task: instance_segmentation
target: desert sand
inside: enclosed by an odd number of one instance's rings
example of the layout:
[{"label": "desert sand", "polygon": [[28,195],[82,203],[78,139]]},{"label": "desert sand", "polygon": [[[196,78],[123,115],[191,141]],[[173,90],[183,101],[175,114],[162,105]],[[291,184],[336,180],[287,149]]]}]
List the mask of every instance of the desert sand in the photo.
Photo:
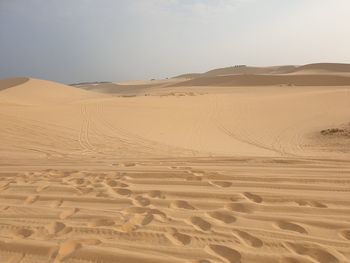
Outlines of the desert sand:
[{"label": "desert sand", "polygon": [[174,78],[120,83],[83,83],[70,86],[31,78],[15,78],[0,80],[0,262],[13,263],[61,262],[74,263],[132,263],[175,262],[202,263],[333,263],[350,262],[350,66],[345,64],[313,64],[304,66],[290,66],[259,68],[242,66],[214,70],[206,73],[185,74]]}]

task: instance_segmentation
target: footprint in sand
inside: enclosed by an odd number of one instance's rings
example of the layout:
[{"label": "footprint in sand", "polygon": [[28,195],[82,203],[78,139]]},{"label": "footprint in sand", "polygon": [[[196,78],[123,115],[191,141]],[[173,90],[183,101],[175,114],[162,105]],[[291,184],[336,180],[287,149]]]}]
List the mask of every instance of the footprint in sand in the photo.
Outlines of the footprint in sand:
[{"label": "footprint in sand", "polygon": [[186,181],[202,181],[203,180],[202,176],[191,175],[186,177]]},{"label": "footprint in sand", "polygon": [[151,204],[150,200],[146,198],[141,196],[137,196],[133,201],[134,204],[140,206],[147,206]]},{"label": "footprint in sand", "polygon": [[285,244],[288,249],[292,252],[300,255],[307,256],[319,263],[337,263],[340,261],[336,257],[325,249],[320,247],[313,246],[308,244],[299,244],[289,242]]},{"label": "footprint in sand", "polygon": [[115,223],[112,219],[106,218],[97,218],[99,219],[94,219],[90,220],[90,222],[88,224],[89,227],[94,227],[107,226],[111,226],[115,225]]},{"label": "footprint in sand", "polygon": [[234,235],[236,235],[241,241],[247,245],[252,247],[259,248],[263,246],[263,241],[258,238],[244,231],[238,230],[233,230]]},{"label": "footprint in sand", "polygon": [[137,164],[132,162],[129,162],[121,164],[122,166],[127,167],[133,167],[137,165]]},{"label": "footprint in sand", "polygon": [[[93,187],[87,187],[83,186],[85,187],[76,187],[74,188],[77,192],[79,195],[85,195],[93,191],[94,189]],[[94,188],[96,189],[98,188]]]},{"label": "footprint in sand", "polygon": [[157,190],[153,190],[151,191],[150,191],[146,194],[151,198],[161,198],[163,199],[164,197],[161,191]]},{"label": "footprint in sand", "polygon": [[248,205],[244,203],[229,203],[225,205],[225,208],[229,210],[234,212],[245,213],[252,213],[253,211],[253,209]]},{"label": "footprint in sand", "polygon": [[290,222],[283,220],[281,220],[276,222],[276,226],[280,229],[285,230],[296,232],[303,234],[307,234],[307,231],[301,226],[295,223]]},{"label": "footprint in sand", "polygon": [[50,203],[50,207],[57,208],[61,206],[63,202],[63,200],[55,200]]},{"label": "footprint in sand", "polygon": [[71,227],[67,227],[64,223],[60,222],[56,221],[58,222],[53,222],[50,224],[46,226],[46,228],[49,234],[54,235],[59,234],[57,235],[66,234],[70,232],[71,232],[72,228]]},{"label": "footprint in sand", "polygon": [[60,246],[56,257],[54,263],[57,263],[62,262],[66,260],[78,250],[82,247],[82,243],[81,243],[78,241],[72,240],[62,243]]},{"label": "footprint in sand", "polygon": [[144,215],[134,215],[133,219],[132,220],[135,224],[143,226],[150,224],[153,220],[154,219],[153,214],[149,213],[148,213]]},{"label": "footprint in sand", "polygon": [[76,185],[83,185],[85,183],[85,179],[83,178],[75,178],[77,179],[73,179],[72,182]]},{"label": "footprint in sand", "polygon": [[45,185],[38,186],[36,189],[37,194],[38,193],[48,188],[49,186],[49,184]]},{"label": "footprint in sand", "polygon": [[128,207],[123,210],[126,214],[141,214],[145,213],[149,211],[149,208],[141,207],[134,207],[130,206],[132,207]]},{"label": "footprint in sand", "polygon": [[145,226],[149,224],[153,221],[154,217],[153,214],[149,213],[145,213],[147,214],[135,214],[131,216],[132,217],[128,219],[128,221],[121,226],[121,229],[126,232],[130,232],[136,230],[137,228]]},{"label": "footprint in sand", "polygon": [[24,261],[22,261],[26,255],[23,253],[19,254],[15,254],[11,256],[10,256],[6,259],[8,260],[4,262],[6,263],[20,263]]},{"label": "footprint in sand", "polygon": [[114,180],[109,180],[105,183],[108,185],[112,187],[117,187],[124,188],[129,186],[129,185],[122,182],[121,182]]},{"label": "footprint in sand", "polygon": [[225,246],[219,245],[209,245],[206,247],[206,251],[210,254],[219,258],[225,262],[228,263],[240,263],[241,261],[241,254],[236,250]]},{"label": "footprint in sand", "polygon": [[176,245],[180,245],[183,246],[188,245],[191,241],[191,236],[178,232],[178,230],[174,228],[172,228],[167,235],[168,239],[173,243]]},{"label": "footprint in sand", "polygon": [[255,203],[262,203],[263,199],[258,195],[248,192],[244,192],[243,195],[246,199]]},{"label": "footprint in sand", "polygon": [[320,202],[316,201],[299,200],[294,201],[300,206],[308,206],[318,208],[327,208],[328,206]]},{"label": "footprint in sand", "polygon": [[350,230],[344,230],[341,232],[341,236],[347,240],[350,240]]},{"label": "footprint in sand", "polygon": [[319,208],[327,208],[328,206],[320,202],[316,201],[311,201],[309,202],[312,207]]},{"label": "footprint in sand", "polygon": [[98,245],[102,242],[101,241],[97,239],[78,239],[76,240],[69,240],[62,243],[59,248],[57,254],[55,258],[54,263],[59,263],[64,262],[85,245],[91,246]]},{"label": "footprint in sand", "polygon": [[133,193],[131,190],[123,188],[117,188],[113,190],[115,191],[115,192],[120,195],[125,196],[131,196]]},{"label": "footprint in sand", "polygon": [[209,181],[210,184],[214,186],[222,188],[226,188],[232,186],[232,183],[231,182],[223,181]]},{"label": "footprint in sand", "polygon": [[181,209],[194,210],[196,209],[186,201],[180,200],[175,200],[177,201],[173,201],[170,205],[171,208]]},{"label": "footprint in sand", "polygon": [[230,197],[229,200],[233,202],[237,202],[242,201],[242,199],[241,195],[234,195]]},{"label": "footprint in sand", "polygon": [[205,231],[205,232],[210,230],[212,226],[211,224],[200,217],[196,216],[193,216],[188,220],[189,224],[193,226],[196,229],[201,231]]},{"label": "footprint in sand", "polygon": [[229,212],[225,211],[210,211],[212,212],[207,212],[207,215],[212,218],[223,223],[228,224],[235,222],[237,220],[236,217],[232,216]]},{"label": "footprint in sand", "polygon": [[18,228],[20,229],[16,229],[14,232],[15,235],[22,238],[26,238],[32,235],[34,232],[33,230],[26,228]]},{"label": "footprint in sand", "polygon": [[24,204],[31,204],[38,200],[39,198],[39,196],[37,195],[31,195],[33,196],[29,196],[25,199]]},{"label": "footprint in sand", "polygon": [[303,259],[301,262],[300,260],[293,257],[291,257],[287,256],[289,257],[284,257],[279,260],[278,263],[311,263],[315,262],[313,260],[312,262],[306,259]]},{"label": "footprint in sand", "polygon": [[80,210],[76,208],[68,208],[66,209],[60,213],[59,218],[62,219],[66,219],[77,213]]},{"label": "footprint in sand", "polygon": [[[105,187],[106,186],[102,183],[98,182],[99,183],[93,183],[91,184],[92,188],[96,189],[100,188],[104,189]],[[85,187],[77,187],[77,189],[81,190],[82,189],[87,188]]]},{"label": "footprint in sand", "polygon": [[4,191],[8,189],[11,182],[6,182],[5,184],[1,185],[0,186],[0,191]]},{"label": "footprint in sand", "polygon": [[131,214],[139,214],[143,215],[148,213],[152,215],[153,215],[154,218],[160,221],[165,222],[167,219],[167,215],[163,212],[157,209],[153,209],[145,207],[129,207],[125,209],[124,208],[123,213],[127,216]]},{"label": "footprint in sand", "polygon": [[9,206],[5,206],[1,208],[3,209],[1,210],[5,211],[9,209],[11,207]]},{"label": "footprint in sand", "polygon": [[193,170],[190,169],[189,173],[190,173],[196,176],[204,176],[206,173],[203,171],[199,170],[195,170],[191,169]]}]

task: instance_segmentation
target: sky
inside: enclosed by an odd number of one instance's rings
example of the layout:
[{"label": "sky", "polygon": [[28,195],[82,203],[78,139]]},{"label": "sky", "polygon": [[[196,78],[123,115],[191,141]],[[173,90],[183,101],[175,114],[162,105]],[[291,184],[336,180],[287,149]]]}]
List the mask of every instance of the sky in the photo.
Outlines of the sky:
[{"label": "sky", "polygon": [[119,81],[171,77],[179,74],[193,72],[204,72],[210,69],[240,64],[260,66],[283,65],[298,65],[317,62],[329,62],[350,63],[350,0],[345,0],[0,0],[0,78],[19,76],[26,76],[67,83],[95,81]]}]

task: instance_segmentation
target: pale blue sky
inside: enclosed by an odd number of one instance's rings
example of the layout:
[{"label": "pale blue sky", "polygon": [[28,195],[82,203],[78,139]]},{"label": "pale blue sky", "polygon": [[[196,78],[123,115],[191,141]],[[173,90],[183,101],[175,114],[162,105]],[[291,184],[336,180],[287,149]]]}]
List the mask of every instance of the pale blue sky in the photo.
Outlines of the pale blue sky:
[{"label": "pale blue sky", "polygon": [[28,76],[69,83],[83,81],[92,81],[160,78],[188,72],[199,72],[218,67],[223,67],[237,64],[260,65],[304,64],[314,62],[341,62],[350,63],[350,0],[344,0],[0,0],[0,78],[15,76]]}]

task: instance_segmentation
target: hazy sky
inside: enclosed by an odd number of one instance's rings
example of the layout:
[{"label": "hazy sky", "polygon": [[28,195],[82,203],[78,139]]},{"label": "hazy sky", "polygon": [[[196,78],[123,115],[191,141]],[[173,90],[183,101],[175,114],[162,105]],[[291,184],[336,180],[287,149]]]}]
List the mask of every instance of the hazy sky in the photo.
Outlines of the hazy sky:
[{"label": "hazy sky", "polygon": [[313,62],[341,62],[350,63],[350,0],[0,0],[0,78],[15,76],[28,76],[53,80],[67,83],[85,81],[144,79],[165,77],[188,72],[200,72],[215,68],[238,64],[257,65],[302,64]]}]

